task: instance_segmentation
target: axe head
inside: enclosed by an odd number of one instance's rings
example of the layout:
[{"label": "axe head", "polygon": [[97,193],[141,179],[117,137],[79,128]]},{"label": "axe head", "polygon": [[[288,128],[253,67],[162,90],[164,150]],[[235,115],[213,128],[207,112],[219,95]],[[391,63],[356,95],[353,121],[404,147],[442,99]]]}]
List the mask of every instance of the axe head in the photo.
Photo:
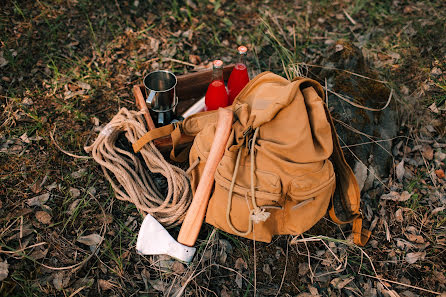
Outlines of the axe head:
[{"label": "axe head", "polygon": [[136,246],[138,253],[145,255],[154,255],[165,254],[184,262],[189,263],[195,254],[196,248],[183,245],[175,240],[159,222],[149,214],[147,214],[141,226],[138,236]]}]

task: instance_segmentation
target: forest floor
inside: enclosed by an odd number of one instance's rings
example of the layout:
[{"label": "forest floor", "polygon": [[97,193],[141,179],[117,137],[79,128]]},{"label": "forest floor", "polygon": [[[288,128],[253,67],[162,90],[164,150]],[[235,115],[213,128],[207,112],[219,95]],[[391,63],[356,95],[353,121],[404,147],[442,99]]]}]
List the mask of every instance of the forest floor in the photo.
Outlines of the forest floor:
[{"label": "forest floor", "polygon": [[[224,0],[137,1],[40,0],[36,1],[2,1],[0,18],[0,296],[174,296],[180,292],[187,296],[432,296],[446,292],[446,215],[445,177],[446,137],[446,4],[443,0],[425,1],[374,1],[356,0],[322,1],[231,1]],[[302,236],[277,236],[268,244],[231,236],[205,224],[197,241],[198,253],[189,266],[164,257],[141,256],[135,252],[136,236],[143,218],[133,204],[117,200],[101,169],[84,150],[84,146],[91,144],[102,127],[123,107],[135,109],[132,86],[141,82],[144,75],[155,69],[169,69],[178,75],[205,67],[218,56],[226,63],[234,61],[237,46],[244,43],[249,49],[249,67],[253,73],[269,70],[282,75],[291,75],[299,63],[318,65],[339,40],[346,40],[360,48],[372,66],[393,90],[399,117],[399,138],[394,140],[393,166],[387,176],[381,177],[380,184],[368,194],[376,203],[366,209],[372,220],[366,224],[373,232],[369,243],[361,249],[351,243],[350,227],[341,227],[331,222],[328,216]]]}]

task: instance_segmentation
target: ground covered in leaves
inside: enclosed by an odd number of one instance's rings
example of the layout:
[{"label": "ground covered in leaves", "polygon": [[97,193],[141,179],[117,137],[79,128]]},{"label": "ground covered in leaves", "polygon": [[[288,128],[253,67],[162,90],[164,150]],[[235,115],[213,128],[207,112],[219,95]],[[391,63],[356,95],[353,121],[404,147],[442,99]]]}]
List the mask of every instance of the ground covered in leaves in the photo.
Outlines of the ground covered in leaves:
[{"label": "ground covered in leaves", "polygon": [[[0,20],[0,296],[173,296],[183,293],[190,296],[432,296],[446,291],[445,173],[446,143],[445,137],[446,63],[446,4],[442,1],[386,1],[373,2],[358,0],[324,1],[229,1],[225,0],[149,1],[130,1],[42,0],[38,1],[2,1]],[[398,116],[399,133],[392,141],[392,166],[387,175],[363,181],[363,212],[373,233],[369,244],[363,248],[352,246],[349,226],[338,226],[326,218],[300,237],[284,236],[276,237],[271,244],[257,243],[229,235],[208,226],[203,227],[197,244],[198,252],[192,264],[188,266],[164,257],[143,257],[135,252],[136,235],[142,218],[133,205],[115,199],[113,191],[98,166],[83,150],[121,107],[135,109],[131,89],[146,74],[155,69],[168,69],[178,74],[205,67],[217,56],[227,63],[234,61],[237,46],[244,43],[250,49],[249,66],[252,74],[268,70],[290,77],[322,66],[326,55],[343,49],[346,41],[359,48],[389,89],[393,89]],[[381,139],[372,139],[377,146]]]}]

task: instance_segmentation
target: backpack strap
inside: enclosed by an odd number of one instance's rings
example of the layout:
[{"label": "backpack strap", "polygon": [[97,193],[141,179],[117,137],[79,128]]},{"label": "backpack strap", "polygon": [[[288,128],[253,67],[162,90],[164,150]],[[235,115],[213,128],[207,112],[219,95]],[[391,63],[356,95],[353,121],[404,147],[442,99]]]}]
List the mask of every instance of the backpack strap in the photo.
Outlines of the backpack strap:
[{"label": "backpack strap", "polygon": [[180,143],[181,135],[181,123],[171,123],[173,124],[166,125],[149,131],[145,134],[142,137],[132,144],[133,149],[135,153],[139,152],[146,144],[156,139],[163,138],[161,137],[171,136],[172,140],[172,149],[170,153],[170,159],[177,162],[183,162],[187,160],[189,151],[188,149],[183,150],[178,154],[176,154],[176,149]]},{"label": "backpack strap", "polygon": [[332,159],[335,165],[337,177],[336,191],[338,192],[342,202],[343,208],[350,216],[347,220],[342,220],[336,215],[334,207],[334,194],[332,197],[331,205],[329,211],[330,216],[334,222],[339,224],[352,223],[353,225],[353,239],[354,243],[360,246],[364,246],[367,242],[372,232],[362,227],[362,215],[360,209],[360,191],[356,179],[352,170],[346,161],[342,150],[339,141],[330,113],[326,105],[324,104],[325,111],[332,130],[333,146],[333,150]]}]

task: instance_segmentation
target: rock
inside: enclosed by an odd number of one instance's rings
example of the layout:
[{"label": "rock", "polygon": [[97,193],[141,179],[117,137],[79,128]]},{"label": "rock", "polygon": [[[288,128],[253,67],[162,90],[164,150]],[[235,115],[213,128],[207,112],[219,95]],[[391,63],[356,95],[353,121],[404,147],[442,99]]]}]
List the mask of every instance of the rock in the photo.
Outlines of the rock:
[{"label": "rock", "polygon": [[[381,111],[371,111],[354,106],[328,91],[328,106],[335,121],[335,127],[340,139],[341,146],[351,146],[343,149],[348,163],[353,168],[358,158],[369,168],[373,167],[376,171],[377,176],[388,176],[392,159],[391,153],[392,141],[373,143],[372,138],[378,140],[390,139],[396,136],[398,131],[397,118],[394,101],[390,103],[388,107]],[[360,105],[376,109],[384,107],[390,95],[390,90],[385,84],[376,81],[379,77],[376,71],[371,69],[361,50],[349,42],[343,41],[337,41],[335,45],[330,49],[326,60],[319,63],[327,68],[321,70],[311,69],[311,72],[315,73],[315,79],[322,83],[327,79],[328,89]],[[373,79],[368,79],[351,74],[351,72]],[[333,68],[340,69],[342,70],[333,70]]]}]

